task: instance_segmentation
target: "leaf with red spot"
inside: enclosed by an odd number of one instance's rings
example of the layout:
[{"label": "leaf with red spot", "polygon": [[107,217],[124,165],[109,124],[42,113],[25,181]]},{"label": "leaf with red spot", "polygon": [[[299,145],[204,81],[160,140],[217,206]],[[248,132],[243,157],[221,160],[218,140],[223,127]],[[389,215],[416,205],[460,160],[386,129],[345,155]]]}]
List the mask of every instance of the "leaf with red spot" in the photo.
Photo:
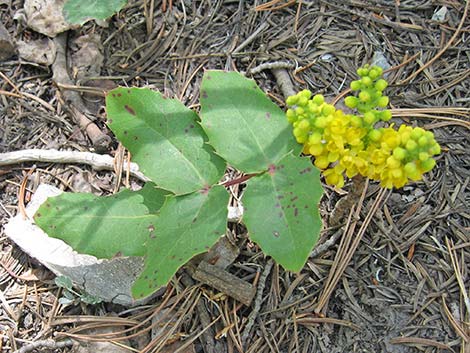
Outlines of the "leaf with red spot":
[{"label": "leaf with red spot", "polygon": [[166,99],[159,93],[148,89],[130,88],[117,88],[108,93],[106,100],[109,127],[125,147],[131,152],[133,161],[139,164],[141,171],[161,188],[168,190],[176,194],[185,194],[202,189],[216,183],[222,176],[225,170],[225,163],[206,142],[207,138],[199,123],[197,114],[175,99]]},{"label": "leaf with red spot", "polygon": [[144,269],[139,277],[133,285],[132,291],[134,298],[142,298],[152,293],[161,286],[166,285],[179,268],[196,255],[207,251],[226,231],[227,217],[227,207],[229,195],[223,186],[214,186],[209,189],[187,195],[168,197],[165,203],[160,210],[159,217],[155,224],[156,230],[156,237],[151,239],[147,242],[147,254]]},{"label": "leaf with red spot", "polygon": [[212,71],[205,71],[201,87],[201,123],[209,139],[209,143],[214,147],[218,154],[227,160],[229,164],[246,173],[254,173],[266,170],[270,164],[275,163],[292,150],[295,155],[300,154],[301,146],[295,140],[292,134],[292,129],[285,116],[284,112],[261,91],[253,80],[248,79],[236,72]]},{"label": "leaf with red spot", "polygon": [[63,193],[55,197],[50,197],[41,206],[34,216],[35,223],[50,236],[61,239],[78,252],[93,255],[99,258],[110,258],[116,255],[123,256],[143,256],[146,252],[145,243],[155,236],[155,226],[158,216],[158,210],[162,205],[168,192],[154,187],[153,183],[147,183],[144,188],[139,191],[124,190],[114,195],[102,197],[89,193]]},{"label": "leaf with red spot", "polygon": [[319,177],[319,172],[312,164],[308,158],[294,156],[290,153],[278,162],[269,166],[266,172],[248,180],[246,189],[242,199],[244,210],[243,220],[248,230],[249,237],[260,246],[264,253],[271,256],[286,269],[292,271],[300,271],[304,265],[313,247],[318,240],[322,224],[318,209],[318,203],[323,192]]}]

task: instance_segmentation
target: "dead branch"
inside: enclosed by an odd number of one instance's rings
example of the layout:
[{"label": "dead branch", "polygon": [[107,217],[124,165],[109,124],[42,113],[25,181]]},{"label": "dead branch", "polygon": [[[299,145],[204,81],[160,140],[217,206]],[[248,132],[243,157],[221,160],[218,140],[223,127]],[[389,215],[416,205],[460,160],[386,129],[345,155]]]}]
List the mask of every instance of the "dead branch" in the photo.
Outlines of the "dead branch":
[{"label": "dead branch", "polygon": [[[4,153],[0,153],[0,166],[10,165],[25,162],[40,162],[63,163],[70,163],[90,165],[94,170],[114,170],[114,158],[108,155],[102,155],[89,152],[69,151],[48,150],[34,149],[30,149]],[[143,181],[148,181],[151,180],[141,173],[137,164],[130,162],[130,174]]]},{"label": "dead branch", "polygon": [[42,340],[30,343],[15,351],[12,353],[26,353],[30,352],[34,350],[46,348],[52,350],[54,350],[66,347],[72,346],[74,342],[70,339],[66,339],[62,341],[58,342],[55,341],[51,339],[46,339],[48,340]]},{"label": "dead branch", "polygon": [[293,87],[293,85],[287,70],[278,68],[272,70],[272,72],[275,77],[277,84],[279,87],[285,98],[295,95],[296,93]]},{"label": "dead branch", "polygon": [[112,139],[106,134],[92,121],[86,116],[87,109],[84,104],[81,96],[79,92],[63,89],[62,87],[74,85],[68,73],[67,68],[66,49],[67,51],[67,33],[63,33],[54,38],[57,49],[56,58],[52,66],[53,76],[53,80],[58,87],[64,99],[66,109],[68,110],[74,121],[83,131],[85,131],[92,142],[94,147],[98,149],[103,149],[109,145]]}]

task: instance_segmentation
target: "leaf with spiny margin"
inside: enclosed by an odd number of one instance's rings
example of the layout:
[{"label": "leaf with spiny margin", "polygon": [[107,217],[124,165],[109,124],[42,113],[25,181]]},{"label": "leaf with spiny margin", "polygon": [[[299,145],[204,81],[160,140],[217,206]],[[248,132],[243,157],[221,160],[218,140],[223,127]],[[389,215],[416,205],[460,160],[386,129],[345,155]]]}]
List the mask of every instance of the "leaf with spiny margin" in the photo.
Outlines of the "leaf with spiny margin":
[{"label": "leaf with spiny margin", "polygon": [[207,137],[198,122],[198,115],[177,100],[164,98],[161,94],[148,89],[136,88],[117,88],[108,93],[106,100],[108,119],[108,125],[119,140],[132,154],[133,161],[139,164],[141,171],[161,188],[168,190],[176,194],[185,194],[206,188],[217,182],[222,176],[225,170],[225,163],[206,142]]},{"label": "leaf with spiny margin", "polygon": [[256,176],[247,181],[247,185],[242,200],[244,208],[243,221],[247,228],[250,239],[257,243],[266,255],[270,255],[287,270],[296,272],[302,269],[313,247],[318,240],[322,224],[318,209],[318,204],[323,192],[319,176],[319,171],[314,167],[309,159],[289,154],[278,162],[269,166],[268,171],[261,175]]},{"label": "leaf with spiny margin", "polygon": [[166,285],[180,267],[196,255],[206,251],[226,232],[227,216],[227,208],[229,195],[223,186],[214,186],[208,190],[181,196],[169,196],[160,211],[156,225],[156,237],[147,242],[147,252],[144,269],[132,288],[133,298],[142,298],[152,293],[160,287]]},{"label": "leaf with spiny margin", "polygon": [[61,239],[79,253],[89,254],[101,258],[111,258],[115,256],[142,256],[146,254],[145,242],[155,236],[155,226],[158,216],[156,212],[158,205],[162,205],[168,192],[163,190],[154,188],[150,182],[145,187],[139,191],[124,190],[114,195],[102,197],[87,193],[63,193],[55,197],[48,198],[37,211],[34,217],[36,224],[45,232],[52,237]]},{"label": "leaf with spiny margin", "polygon": [[103,20],[118,12],[127,2],[127,0],[66,0],[63,10],[65,15],[65,18],[69,23],[82,25],[89,20],[94,19]]},{"label": "leaf with spiny margin", "polygon": [[269,165],[278,161],[285,155],[292,151],[296,155],[300,154],[301,147],[295,140],[292,134],[292,129],[286,118],[285,113],[263,93],[253,80],[248,79],[236,72],[212,71],[206,71],[201,86],[201,123],[209,139],[209,143],[214,147],[218,154],[236,168],[246,173],[252,173],[264,171]]}]

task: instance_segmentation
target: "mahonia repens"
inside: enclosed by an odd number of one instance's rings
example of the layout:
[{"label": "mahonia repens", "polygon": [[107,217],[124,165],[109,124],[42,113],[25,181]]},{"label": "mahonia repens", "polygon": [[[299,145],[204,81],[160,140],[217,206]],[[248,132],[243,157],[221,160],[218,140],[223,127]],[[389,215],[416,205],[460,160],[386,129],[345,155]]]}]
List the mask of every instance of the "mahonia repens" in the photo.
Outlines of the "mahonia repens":
[{"label": "mahonia repens", "polygon": [[298,143],[303,144],[303,153],[315,156],[314,164],[322,170],[327,184],[343,187],[346,176],[350,178],[359,175],[375,180],[379,180],[382,186],[388,188],[402,188],[409,180],[416,181],[422,179],[423,174],[431,170],[436,163],[432,156],[440,154],[440,146],[436,141],[433,133],[418,127],[413,128],[402,123],[397,130],[393,123],[386,127],[374,127],[379,121],[388,122],[393,114],[386,107],[390,101],[383,93],[388,84],[382,77],[382,68],[375,66],[371,68],[367,65],[357,70],[360,79],[352,82],[350,86],[353,92],[358,92],[357,95],[345,97],[345,106],[358,111],[358,115],[347,114],[330,104],[326,103],[322,95],[314,95],[308,90],[304,90],[293,96],[288,97],[286,102],[289,107],[286,113],[287,120],[293,125],[293,133]]}]

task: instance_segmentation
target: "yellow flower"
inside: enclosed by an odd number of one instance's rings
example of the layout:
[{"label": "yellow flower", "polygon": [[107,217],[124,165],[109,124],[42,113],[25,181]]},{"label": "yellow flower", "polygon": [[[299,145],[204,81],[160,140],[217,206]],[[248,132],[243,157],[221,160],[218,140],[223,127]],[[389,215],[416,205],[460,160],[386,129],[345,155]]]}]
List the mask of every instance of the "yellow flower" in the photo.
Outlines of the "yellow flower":
[{"label": "yellow flower", "polygon": [[323,169],[327,168],[330,163],[328,160],[327,156],[321,155],[323,156],[320,156],[316,157],[314,163],[319,169]]},{"label": "yellow flower", "polygon": [[387,128],[385,128],[381,137],[381,142],[382,148],[393,149],[397,147],[400,143],[400,139],[398,133],[391,127]]},{"label": "yellow flower", "polygon": [[343,187],[345,182],[344,179],[343,173],[344,169],[338,163],[335,167],[324,170],[323,173],[325,177],[325,181],[330,185],[334,185],[339,188]]},{"label": "yellow flower", "polygon": [[347,97],[345,103],[349,108],[357,110],[361,115],[349,115],[327,103],[321,95],[312,96],[311,91],[305,90],[287,99],[288,109],[286,113],[287,120],[293,125],[293,133],[297,141],[303,145],[303,153],[315,156],[314,164],[322,170],[327,183],[339,187],[344,185],[344,175],[350,178],[358,174],[365,176],[373,180],[379,180],[382,186],[388,188],[404,186],[410,180],[420,180],[423,174],[431,170],[437,162],[431,157],[440,153],[440,147],[435,140],[433,133],[419,128],[413,128],[402,123],[397,130],[392,123],[389,127],[374,128],[377,121],[387,122],[391,117],[391,110],[382,110],[388,103],[388,98],[382,94],[388,83],[381,78],[382,72],[381,68],[365,66],[357,71],[361,78],[351,83],[352,91],[360,91],[358,95]]}]

